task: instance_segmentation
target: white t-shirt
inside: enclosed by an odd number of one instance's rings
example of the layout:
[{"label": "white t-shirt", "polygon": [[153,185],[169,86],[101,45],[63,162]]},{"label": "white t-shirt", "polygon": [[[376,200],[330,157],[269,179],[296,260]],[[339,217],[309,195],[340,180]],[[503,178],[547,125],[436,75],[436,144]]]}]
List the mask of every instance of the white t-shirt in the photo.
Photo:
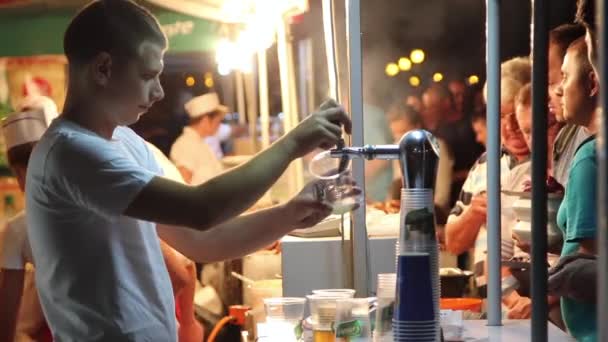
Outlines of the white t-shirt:
[{"label": "white t-shirt", "polygon": [[16,325],[15,336],[15,342],[24,342],[35,341],[34,337],[42,327],[44,322],[44,318],[36,291],[35,284],[32,253],[27,235],[26,217],[25,212],[22,211],[8,221],[1,235],[2,239],[0,242],[0,269],[25,270],[22,296]]},{"label": "white t-shirt", "polygon": [[184,167],[192,172],[192,178],[190,183],[193,185],[198,185],[222,173],[223,168],[221,163],[209,145],[205,143],[198,133],[190,127],[184,127],[182,135],[176,140],[171,149],[170,154],[171,160],[179,167]]},{"label": "white t-shirt", "polygon": [[[484,153],[476,162],[472,167],[463,186],[459,197],[448,218],[448,223],[452,222],[458,218],[463,212],[469,208],[473,197],[482,193],[487,192],[487,154]],[[500,160],[501,190],[522,191],[525,180],[529,178],[531,164],[527,161],[518,164],[517,161],[504,150],[502,150]],[[483,265],[487,252],[487,231],[486,226],[484,223],[480,228],[474,244],[473,263],[473,269],[475,273],[477,286],[481,286],[486,284],[486,278],[484,272]],[[511,234],[511,226],[504,225],[501,230],[501,257],[506,260],[514,255],[514,246]],[[510,207],[512,199],[506,196],[501,196],[501,204],[504,212],[506,207]]]},{"label": "white t-shirt", "polygon": [[139,192],[161,171],[144,141],[129,128],[117,127],[110,141],[68,120],[60,118],[53,122],[35,148],[29,162],[26,187],[28,232],[36,266],[36,280],[42,306],[55,341],[173,341],[177,339],[173,293],[161,251],[155,224],[124,216],[124,212]]}]

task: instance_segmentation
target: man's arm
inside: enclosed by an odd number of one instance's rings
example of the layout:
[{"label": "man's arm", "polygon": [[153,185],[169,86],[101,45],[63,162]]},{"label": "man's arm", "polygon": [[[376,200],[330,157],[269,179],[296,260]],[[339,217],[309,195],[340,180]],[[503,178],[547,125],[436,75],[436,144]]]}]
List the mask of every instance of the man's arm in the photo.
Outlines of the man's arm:
[{"label": "man's arm", "polygon": [[17,270],[9,269],[0,269],[0,341],[13,341],[15,333],[17,319],[22,295],[25,271],[22,269]]},{"label": "man's arm", "polygon": [[481,226],[485,223],[486,207],[486,203],[485,196],[481,195],[473,198],[469,207],[459,216],[447,223],[445,227],[445,234],[446,250],[455,255],[458,255],[473,247]]},{"label": "man's arm", "polygon": [[251,214],[238,217],[203,232],[182,227],[178,227],[159,224],[157,228],[160,237],[171,246],[190,259],[199,262],[213,262],[241,257],[264,247],[285,235],[293,229],[311,227],[320,221],[331,213],[332,208],[312,197],[308,186],[302,193],[286,204],[255,212]]},{"label": "man's arm", "polygon": [[172,284],[174,296],[177,296],[180,291],[190,282],[190,274],[188,268],[190,264],[195,265],[192,261],[182,256],[161,239],[160,242],[161,249],[167,270]]},{"label": "man's arm", "polygon": [[342,109],[331,103],[331,108],[323,110],[307,118],[280,140],[245,164],[195,187],[189,187],[157,176],[146,185],[130,204],[124,214],[144,220],[170,225],[190,227],[200,230],[205,230],[238,215],[253,205],[282,174],[291,161],[318,147],[328,148],[334,145],[341,138],[342,132],[340,124],[344,125],[346,131],[350,132],[350,121]]}]

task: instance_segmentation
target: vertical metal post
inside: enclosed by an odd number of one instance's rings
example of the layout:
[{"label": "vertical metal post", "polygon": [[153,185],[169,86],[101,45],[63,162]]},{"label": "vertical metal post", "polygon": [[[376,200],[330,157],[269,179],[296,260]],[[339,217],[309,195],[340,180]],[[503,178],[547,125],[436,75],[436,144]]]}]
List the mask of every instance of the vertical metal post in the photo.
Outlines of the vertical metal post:
[{"label": "vertical metal post", "polygon": [[487,148],[487,173],[487,188],[488,206],[487,225],[488,233],[487,237],[488,263],[487,287],[488,301],[488,326],[501,326],[501,279],[500,275],[501,243],[500,184],[500,97],[500,0],[486,0],[487,15],[486,19],[487,33],[486,41],[487,47],[486,53],[487,63],[487,131],[488,135]]},{"label": "vertical metal post", "polygon": [[[235,74],[235,81],[237,97],[237,111],[239,114],[239,124],[245,124],[246,120],[246,115],[247,115],[245,107],[244,81],[242,72],[236,69]],[[255,132],[249,132],[253,136]]]},{"label": "vertical metal post", "polygon": [[547,269],[546,265],[547,251],[547,190],[546,186],[547,166],[547,147],[548,59],[549,0],[532,0],[533,14],[533,28],[532,50],[533,54],[532,83],[532,216],[532,264],[531,271],[532,279],[531,283],[532,303],[532,326],[531,337],[533,342],[542,342],[547,341],[547,324],[548,314],[547,291]]},{"label": "vertical metal post", "polygon": [[252,145],[256,150],[259,148],[257,136],[257,125],[258,109],[256,91],[256,86],[253,73],[242,73],[244,90],[246,109],[247,117],[249,125],[249,132],[254,132],[251,136],[251,141]]},{"label": "vertical metal post", "polygon": [[[346,0],[347,16],[347,35],[350,84],[350,105],[351,117],[353,125],[352,138],[352,142],[354,146],[363,146],[363,135],[364,131],[362,81],[362,64],[360,0]],[[354,227],[352,236],[353,244],[354,283],[358,296],[366,296],[370,294],[369,269],[368,242],[365,213],[365,206],[362,206],[353,212],[352,219]],[[356,158],[353,162],[353,174],[355,179],[358,184],[365,184],[364,167],[364,161]]]},{"label": "vertical metal post", "polygon": [[[288,35],[286,26],[287,24],[282,17],[277,26],[277,47],[279,68],[281,95],[282,108],[284,116],[284,131],[287,132],[294,128],[297,122],[293,122],[293,116],[291,112],[293,108],[292,101],[292,96],[290,88],[290,79],[291,75],[289,69],[290,62],[289,53],[290,44],[288,44]],[[295,163],[292,163],[287,169],[288,191],[290,197],[292,195],[298,192],[297,172]]]},{"label": "vertical metal post", "polygon": [[262,49],[257,53],[258,67],[258,80],[260,112],[261,133],[262,150],[270,146],[270,128],[268,82],[268,76],[266,54],[266,49]]},{"label": "vertical metal post", "polygon": [[608,146],[606,142],[608,131],[608,120],[606,120],[606,110],[608,110],[608,67],[606,66],[608,46],[608,35],[606,29],[606,18],[608,14],[608,7],[605,0],[597,0],[597,19],[599,35],[598,50],[599,59],[598,63],[601,94],[601,107],[603,110],[601,116],[601,121],[597,143],[597,155],[599,164],[598,181],[599,186],[598,205],[598,249],[599,253],[598,272],[598,301],[597,305],[598,309],[598,326],[599,332],[598,341],[608,341],[608,325],[604,324],[608,318],[608,218],[605,216],[608,215],[608,164],[606,158],[608,155]]},{"label": "vertical metal post", "polygon": [[333,25],[333,21],[332,0],[323,0],[322,3],[323,25],[325,47],[328,73],[328,96],[333,99],[340,101],[339,96],[337,74],[336,60],[334,36]]}]

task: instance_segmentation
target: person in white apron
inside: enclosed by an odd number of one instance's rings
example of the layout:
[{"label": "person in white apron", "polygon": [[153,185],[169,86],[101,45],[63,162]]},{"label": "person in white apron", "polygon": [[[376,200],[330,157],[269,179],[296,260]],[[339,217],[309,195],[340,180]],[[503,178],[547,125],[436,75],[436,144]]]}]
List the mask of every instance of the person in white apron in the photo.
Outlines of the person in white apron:
[{"label": "person in white apron", "polygon": [[[0,341],[15,341],[19,342],[40,341],[50,341],[50,333],[46,325],[44,316],[36,293],[32,252],[28,240],[25,211],[22,211],[16,215],[8,218],[8,222],[0,230],[0,302],[3,308],[0,312]],[[29,157],[35,144],[46,130],[50,122],[58,115],[57,108],[51,99],[41,96],[24,99],[19,106],[19,111],[9,115],[2,121],[2,130],[7,150],[9,165],[17,177],[21,190],[25,189],[25,176]]]},{"label": "person in white apron", "polygon": [[227,107],[221,105],[217,93],[209,93],[195,97],[185,104],[185,109],[189,116],[190,121],[173,145],[170,152],[170,158],[175,163],[183,177],[187,182],[193,185],[198,185],[218,175],[224,171],[221,162],[211,147],[205,140],[208,137],[215,136],[219,128],[223,118],[227,111]]}]

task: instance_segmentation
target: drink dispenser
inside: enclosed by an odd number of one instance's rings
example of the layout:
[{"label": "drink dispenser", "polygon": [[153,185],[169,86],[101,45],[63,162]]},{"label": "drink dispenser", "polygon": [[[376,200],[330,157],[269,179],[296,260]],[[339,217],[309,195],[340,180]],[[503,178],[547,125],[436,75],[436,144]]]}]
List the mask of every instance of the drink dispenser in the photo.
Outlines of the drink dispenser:
[{"label": "drink dispenser", "polygon": [[440,336],[439,317],[440,282],[438,256],[438,244],[436,239],[433,195],[439,158],[439,148],[434,136],[425,130],[412,130],[405,134],[397,145],[368,145],[361,147],[342,147],[330,151],[331,156],[337,158],[399,159],[403,182],[403,187],[401,191],[400,234],[396,248],[397,256],[397,291],[393,322],[394,341],[400,341],[399,336],[408,336],[418,341],[438,341]]}]

